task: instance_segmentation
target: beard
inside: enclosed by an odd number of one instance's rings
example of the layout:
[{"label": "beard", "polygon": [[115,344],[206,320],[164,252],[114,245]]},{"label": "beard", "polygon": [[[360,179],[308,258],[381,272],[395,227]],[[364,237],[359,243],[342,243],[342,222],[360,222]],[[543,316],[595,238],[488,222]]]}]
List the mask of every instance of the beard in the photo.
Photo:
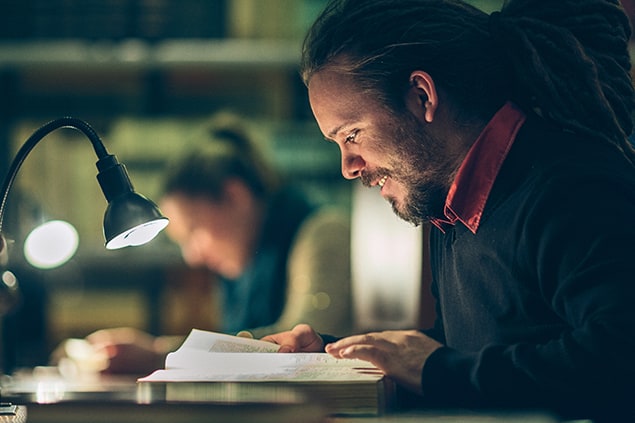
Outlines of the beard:
[{"label": "beard", "polygon": [[430,133],[425,124],[421,122],[407,110],[397,114],[391,111],[386,133],[386,139],[381,141],[385,155],[388,160],[388,166],[365,172],[361,178],[363,185],[370,186],[371,181],[376,180],[383,175],[388,175],[393,181],[401,183],[406,189],[406,194],[402,201],[392,197],[387,197],[394,212],[399,218],[416,226],[435,218],[442,217],[446,198],[458,168],[456,164],[457,158],[447,150],[447,143]]}]

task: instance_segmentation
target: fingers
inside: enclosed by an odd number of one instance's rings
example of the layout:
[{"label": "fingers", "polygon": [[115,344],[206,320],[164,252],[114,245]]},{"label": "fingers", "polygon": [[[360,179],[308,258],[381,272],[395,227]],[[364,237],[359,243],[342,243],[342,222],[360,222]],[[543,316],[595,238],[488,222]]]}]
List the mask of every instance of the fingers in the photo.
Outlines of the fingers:
[{"label": "fingers", "polygon": [[309,326],[305,324],[298,324],[291,331],[283,332],[266,336],[262,338],[262,340],[275,343],[281,346],[278,352],[315,352],[323,350],[323,342],[321,337]]},{"label": "fingers", "polygon": [[386,342],[379,334],[373,333],[367,333],[369,334],[357,335],[343,338],[333,343],[326,345],[325,350],[328,353],[337,357],[344,358],[345,355],[350,355],[352,351],[351,347],[358,347],[364,345],[376,348],[382,344],[386,344]]},{"label": "fingers", "polygon": [[325,351],[337,358],[359,359],[370,362],[379,368],[384,369],[387,356],[391,350],[390,346],[382,339],[377,337],[373,334],[365,334],[344,338],[334,343],[326,345]]},{"label": "fingers", "polygon": [[296,326],[290,331],[283,332],[266,336],[261,339],[262,340],[275,343],[281,346],[278,352],[287,353],[301,351],[306,335],[303,328],[299,328]]},{"label": "fingers", "polygon": [[252,333],[248,331],[244,330],[239,332],[238,332],[236,336],[239,337],[252,339],[254,338]]},{"label": "fingers", "polygon": [[90,343],[97,344],[110,343],[113,337],[111,331],[107,330],[98,330],[88,335],[85,339]]},{"label": "fingers", "polygon": [[280,345],[284,344],[284,339],[289,336],[289,332],[282,332],[280,333],[272,334],[262,337],[260,340],[273,343]]},{"label": "fingers", "polygon": [[291,353],[295,352],[295,350],[292,346],[286,345],[281,345],[278,351],[280,353]]},{"label": "fingers", "polygon": [[292,335],[291,331],[284,332],[268,335],[261,338],[262,342],[263,341],[274,343],[280,345],[278,352],[281,353],[289,353],[295,351],[295,342]]},{"label": "fingers", "polygon": [[297,352],[312,352],[323,351],[324,344],[322,339],[308,324],[299,324],[294,327],[291,332],[295,341],[295,345],[292,345]]}]

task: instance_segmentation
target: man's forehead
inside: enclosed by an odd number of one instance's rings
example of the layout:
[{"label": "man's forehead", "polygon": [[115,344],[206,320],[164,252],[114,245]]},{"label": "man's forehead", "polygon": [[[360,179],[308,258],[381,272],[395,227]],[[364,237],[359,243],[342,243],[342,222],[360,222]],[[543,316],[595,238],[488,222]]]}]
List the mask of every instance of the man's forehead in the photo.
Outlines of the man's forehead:
[{"label": "man's forehead", "polygon": [[343,113],[353,113],[367,106],[369,100],[362,100],[363,93],[354,82],[353,78],[347,75],[331,71],[322,71],[315,74],[309,84],[308,88],[309,100],[315,112],[315,108],[327,108],[334,112]]},{"label": "man's forehead", "polygon": [[353,77],[349,74],[337,71],[330,68],[326,68],[319,71],[314,74],[309,82],[309,90],[313,86],[317,85],[321,86],[325,85],[329,86],[336,85],[353,85],[354,81]]}]

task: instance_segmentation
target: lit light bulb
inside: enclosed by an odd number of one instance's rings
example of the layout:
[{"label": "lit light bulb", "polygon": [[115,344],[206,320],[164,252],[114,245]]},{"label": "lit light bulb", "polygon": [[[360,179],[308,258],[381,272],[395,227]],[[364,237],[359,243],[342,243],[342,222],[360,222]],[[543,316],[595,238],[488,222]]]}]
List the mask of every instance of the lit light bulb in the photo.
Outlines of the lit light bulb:
[{"label": "lit light bulb", "polygon": [[128,230],[114,238],[106,244],[106,249],[117,249],[128,246],[137,246],[145,244],[155,238],[160,232],[160,231],[166,227],[168,223],[167,219],[162,218],[142,224]]},{"label": "lit light bulb", "polygon": [[43,269],[49,269],[61,266],[73,257],[78,247],[79,239],[76,229],[69,223],[59,220],[53,220],[45,223],[37,227],[27,236],[24,246],[24,253],[28,262],[35,267]]}]

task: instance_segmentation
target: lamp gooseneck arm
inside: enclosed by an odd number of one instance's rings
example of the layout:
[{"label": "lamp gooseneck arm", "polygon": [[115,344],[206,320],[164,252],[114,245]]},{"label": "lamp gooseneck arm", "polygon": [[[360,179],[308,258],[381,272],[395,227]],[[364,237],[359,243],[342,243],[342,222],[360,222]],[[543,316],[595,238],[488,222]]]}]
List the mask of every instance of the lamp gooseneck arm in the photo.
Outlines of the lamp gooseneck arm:
[{"label": "lamp gooseneck arm", "polygon": [[1,198],[0,209],[0,235],[2,232],[2,228],[7,198],[18,171],[27,156],[37,143],[47,135],[57,129],[67,127],[78,130],[85,134],[90,140],[97,155],[100,159],[109,155],[101,139],[91,126],[79,119],[70,117],[64,117],[49,122],[38,129],[31,135],[18,151],[7,173],[0,194]]},{"label": "lamp gooseneck arm", "polygon": [[2,233],[2,227],[7,199],[17,173],[20,167],[29,153],[42,138],[58,128],[67,127],[78,130],[84,134],[91,142],[98,158],[97,165],[98,172],[97,179],[108,204],[104,220],[104,233],[106,240],[106,248],[113,249],[144,244],[153,239],[168,223],[168,219],[163,216],[157,206],[150,200],[135,192],[124,165],[119,163],[114,155],[109,154],[100,138],[90,125],[83,121],[72,117],[64,117],[52,121],[42,126],[31,135],[19,150],[10,167],[0,194],[0,263],[2,259],[2,255],[6,250],[6,243]]}]

